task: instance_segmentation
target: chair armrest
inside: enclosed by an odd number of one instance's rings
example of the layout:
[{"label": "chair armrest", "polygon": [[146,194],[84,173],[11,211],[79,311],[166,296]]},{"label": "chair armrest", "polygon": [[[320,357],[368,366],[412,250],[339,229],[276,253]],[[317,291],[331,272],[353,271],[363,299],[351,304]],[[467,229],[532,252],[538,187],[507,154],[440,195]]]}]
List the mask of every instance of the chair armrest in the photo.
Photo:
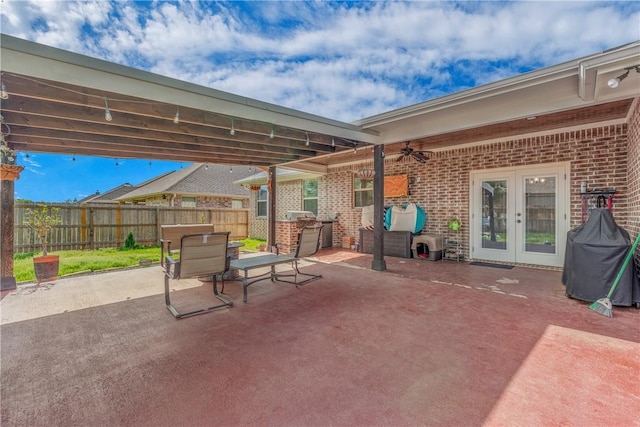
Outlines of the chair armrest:
[{"label": "chair armrest", "polygon": [[271,249],[275,249],[275,254],[278,255],[279,255],[280,249],[282,247],[290,247],[292,246],[285,243],[277,243],[271,247],[273,248]]},{"label": "chair armrest", "polygon": [[[178,261],[174,259],[170,256],[166,256],[165,263],[165,273],[168,277],[172,279],[179,276],[180,265],[179,261]],[[172,273],[171,269],[172,265],[174,267]]]},{"label": "chair armrest", "polygon": [[161,265],[164,266],[163,261],[165,259],[164,255],[165,249],[165,243],[166,245],[166,251],[168,255],[172,252],[170,250],[171,240],[167,239],[161,239],[163,238],[160,239],[161,245],[161,255],[160,259],[161,261]]}]

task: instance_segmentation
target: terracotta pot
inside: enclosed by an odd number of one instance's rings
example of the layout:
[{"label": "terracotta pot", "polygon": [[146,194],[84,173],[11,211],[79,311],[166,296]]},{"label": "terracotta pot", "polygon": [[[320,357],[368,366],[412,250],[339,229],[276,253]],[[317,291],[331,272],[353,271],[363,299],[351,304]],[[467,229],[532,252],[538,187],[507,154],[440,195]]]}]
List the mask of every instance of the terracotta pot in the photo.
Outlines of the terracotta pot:
[{"label": "terracotta pot", "polygon": [[0,164],[0,179],[5,180],[14,181],[19,178],[20,173],[24,168],[24,167],[16,165]]},{"label": "terracotta pot", "polygon": [[51,282],[56,280],[58,275],[59,265],[59,255],[48,255],[46,256],[39,256],[33,258],[35,274],[37,283],[47,282]]}]

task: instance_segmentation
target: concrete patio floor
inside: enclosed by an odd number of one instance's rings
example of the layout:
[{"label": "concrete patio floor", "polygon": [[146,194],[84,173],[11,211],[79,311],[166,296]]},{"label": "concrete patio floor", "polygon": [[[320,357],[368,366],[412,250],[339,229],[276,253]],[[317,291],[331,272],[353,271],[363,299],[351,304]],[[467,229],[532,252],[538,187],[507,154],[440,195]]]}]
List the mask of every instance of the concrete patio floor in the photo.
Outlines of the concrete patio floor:
[{"label": "concrete patio floor", "polygon": [[[386,258],[387,271],[370,271],[372,256],[334,249],[324,250],[302,270],[323,274],[323,278],[297,289],[292,285],[263,281],[250,286],[246,305],[239,282],[226,282],[225,293],[234,303],[234,307],[176,321],[164,306],[162,271],[156,266],[58,279],[55,284],[26,285],[2,294],[0,340],[1,426],[190,426],[194,425],[323,426],[551,426],[640,426],[640,310],[614,306],[614,318],[607,318],[588,309],[588,304],[565,297],[560,272],[519,267],[508,270],[444,261]],[[180,308],[213,300],[210,284],[186,280],[172,282],[172,301]]]}]

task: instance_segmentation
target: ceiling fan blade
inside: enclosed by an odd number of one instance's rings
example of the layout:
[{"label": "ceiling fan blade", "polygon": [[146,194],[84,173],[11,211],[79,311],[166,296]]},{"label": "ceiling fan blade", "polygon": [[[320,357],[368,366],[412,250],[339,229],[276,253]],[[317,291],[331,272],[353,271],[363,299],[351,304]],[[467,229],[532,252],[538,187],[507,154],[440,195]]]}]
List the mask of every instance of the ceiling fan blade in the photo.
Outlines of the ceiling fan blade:
[{"label": "ceiling fan blade", "polygon": [[423,153],[423,152],[414,152],[412,155],[414,159],[421,163],[424,163],[430,158]]}]

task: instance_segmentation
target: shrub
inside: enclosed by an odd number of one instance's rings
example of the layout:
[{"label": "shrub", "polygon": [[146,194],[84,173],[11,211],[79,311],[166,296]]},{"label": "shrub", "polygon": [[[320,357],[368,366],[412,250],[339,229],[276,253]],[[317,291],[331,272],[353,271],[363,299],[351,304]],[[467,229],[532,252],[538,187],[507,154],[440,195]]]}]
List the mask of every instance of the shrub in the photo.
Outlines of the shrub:
[{"label": "shrub", "polygon": [[140,245],[136,244],[134,236],[132,232],[130,232],[127,237],[125,241],[125,246],[120,248],[120,250],[129,250],[140,249],[141,247]]}]

